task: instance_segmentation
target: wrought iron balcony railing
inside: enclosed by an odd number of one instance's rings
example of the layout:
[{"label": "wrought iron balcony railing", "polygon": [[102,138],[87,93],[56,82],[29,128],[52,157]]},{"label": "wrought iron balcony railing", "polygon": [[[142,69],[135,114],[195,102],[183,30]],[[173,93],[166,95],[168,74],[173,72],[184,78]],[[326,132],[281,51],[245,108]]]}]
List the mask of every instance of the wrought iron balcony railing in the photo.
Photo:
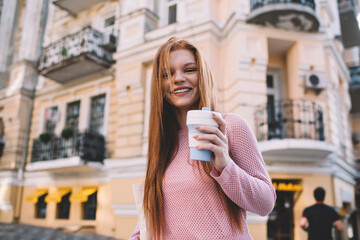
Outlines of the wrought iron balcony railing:
[{"label": "wrought iron balcony railing", "polygon": [[304,6],[307,6],[315,10],[315,5],[316,7],[314,0],[251,0],[251,11],[264,6],[267,5],[272,4],[285,3],[289,3],[300,4]]},{"label": "wrought iron balcony railing", "polygon": [[283,139],[287,138],[294,139],[308,139],[321,141],[325,141],[324,132],[323,113],[321,107],[316,103],[304,100],[281,100],[273,104],[269,103],[263,106],[256,107],[255,118],[256,136],[259,142],[274,139]]},{"label": "wrought iron balcony railing", "polygon": [[314,0],[250,0],[250,13],[247,22],[257,24],[290,30],[298,31],[313,32],[317,31],[319,27],[319,20],[316,14],[316,5]]},{"label": "wrought iron balcony railing", "polygon": [[48,142],[44,142],[36,138],[33,143],[32,152],[31,162],[44,161],[65,158],[73,157],[77,156],[84,160],[96,162],[102,162],[105,156],[105,140],[103,136],[96,133],[85,131],[87,132],[82,133],[76,132],[71,138],[65,139],[61,137],[53,136]]},{"label": "wrought iron balcony railing", "polygon": [[[65,37],[53,43],[42,49],[42,53],[40,58],[39,67],[40,73],[44,75],[60,82],[65,82],[69,77],[74,78],[97,71],[104,68],[109,68],[114,62],[110,52],[106,51],[102,46],[104,45],[104,34],[90,27],[86,27],[80,31]],[[67,69],[70,65],[74,66],[79,63],[88,64],[82,66],[78,65],[69,74],[69,69]]]},{"label": "wrought iron balcony railing", "polygon": [[340,13],[344,11],[354,11],[355,13],[356,9],[356,6],[354,0],[337,0],[339,11]]}]

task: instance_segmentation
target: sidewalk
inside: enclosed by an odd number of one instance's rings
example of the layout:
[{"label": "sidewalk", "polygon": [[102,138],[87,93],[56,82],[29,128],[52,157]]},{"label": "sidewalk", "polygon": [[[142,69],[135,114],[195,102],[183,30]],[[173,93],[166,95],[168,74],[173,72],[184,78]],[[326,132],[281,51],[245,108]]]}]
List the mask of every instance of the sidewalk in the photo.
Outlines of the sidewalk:
[{"label": "sidewalk", "polygon": [[28,225],[20,224],[12,224],[0,223],[0,240],[116,240],[113,238],[107,237],[94,234],[75,234],[63,232],[59,230],[54,229]]}]

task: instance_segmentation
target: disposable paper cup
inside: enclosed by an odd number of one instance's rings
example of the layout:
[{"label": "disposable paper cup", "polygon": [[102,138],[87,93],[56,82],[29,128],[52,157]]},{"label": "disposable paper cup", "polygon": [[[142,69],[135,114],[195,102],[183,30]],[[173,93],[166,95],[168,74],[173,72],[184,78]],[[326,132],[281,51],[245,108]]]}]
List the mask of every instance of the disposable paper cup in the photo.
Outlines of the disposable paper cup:
[{"label": "disposable paper cup", "polygon": [[219,127],[218,123],[212,118],[212,113],[214,113],[221,117],[221,113],[210,111],[210,108],[204,107],[203,106],[202,110],[194,110],[188,111],[187,116],[187,125],[189,133],[188,136],[189,136],[190,158],[192,160],[207,161],[211,161],[211,151],[204,149],[196,149],[196,146],[200,144],[206,142],[210,142],[206,140],[198,140],[194,138],[195,135],[200,134],[208,134],[205,132],[201,132],[194,128],[197,126],[207,126],[205,125]]}]

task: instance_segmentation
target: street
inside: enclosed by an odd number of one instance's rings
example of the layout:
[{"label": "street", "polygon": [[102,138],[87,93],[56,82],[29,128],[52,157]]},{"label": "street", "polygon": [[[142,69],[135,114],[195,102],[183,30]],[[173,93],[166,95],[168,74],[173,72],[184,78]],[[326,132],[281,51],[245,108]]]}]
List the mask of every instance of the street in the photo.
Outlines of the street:
[{"label": "street", "polygon": [[76,234],[64,232],[54,229],[28,225],[20,224],[12,224],[0,223],[0,240],[115,240],[114,238],[102,236],[94,234]]}]

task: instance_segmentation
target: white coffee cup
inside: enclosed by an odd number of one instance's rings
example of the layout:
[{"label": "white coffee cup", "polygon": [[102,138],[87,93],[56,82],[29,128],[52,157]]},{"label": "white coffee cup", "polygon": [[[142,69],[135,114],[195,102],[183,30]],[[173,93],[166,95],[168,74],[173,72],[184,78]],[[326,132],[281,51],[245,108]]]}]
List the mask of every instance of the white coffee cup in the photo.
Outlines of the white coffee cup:
[{"label": "white coffee cup", "polygon": [[198,140],[194,138],[195,135],[202,134],[208,134],[205,132],[201,132],[194,128],[197,126],[206,126],[206,125],[210,126],[219,127],[219,124],[212,118],[212,113],[214,113],[221,117],[221,113],[210,111],[210,108],[204,107],[203,106],[202,110],[192,110],[188,111],[187,116],[187,121],[186,123],[188,127],[189,135],[188,133],[189,138],[190,156],[190,160],[211,161],[211,151],[206,149],[198,149],[196,148],[199,144],[209,142],[208,140]]}]

